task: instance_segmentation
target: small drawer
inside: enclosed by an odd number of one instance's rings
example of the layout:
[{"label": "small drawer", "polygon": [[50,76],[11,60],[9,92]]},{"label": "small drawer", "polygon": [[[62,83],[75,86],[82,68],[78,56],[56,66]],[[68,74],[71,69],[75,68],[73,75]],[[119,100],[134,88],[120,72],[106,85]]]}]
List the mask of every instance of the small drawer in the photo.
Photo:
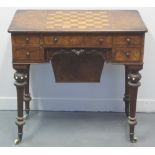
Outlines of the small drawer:
[{"label": "small drawer", "polygon": [[114,45],[118,47],[126,47],[135,46],[133,47],[137,46],[141,46],[142,44],[142,38],[144,38],[140,35],[117,35],[119,36],[115,36],[114,39]]},{"label": "small drawer", "polygon": [[18,34],[20,35],[17,34],[15,35],[13,35],[13,40],[16,45],[27,45],[25,44],[33,45],[40,44],[41,43],[41,39],[39,35],[22,35]]},{"label": "small drawer", "polygon": [[104,48],[112,47],[112,37],[110,36],[45,36],[44,39],[45,44],[49,46],[51,45],[53,47],[106,47]]},{"label": "small drawer", "polygon": [[106,48],[111,48],[112,46],[112,39],[113,41],[112,36],[106,36],[100,35],[102,36],[89,36],[84,38],[84,42],[86,46],[87,45],[89,47],[94,47],[99,48],[97,47]]},{"label": "small drawer", "polygon": [[141,62],[142,60],[141,48],[116,48],[112,53],[112,62]]},{"label": "small drawer", "polygon": [[42,62],[44,59],[44,51],[42,47],[18,47],[14,50],[13,55],[13,59],[14,61],[27,62]]},{"label": "small drawer", "polygon": [[44,39],[45,45],[51,46],[54,47],[65,47],[78,46],[82,45],[84,40],[83,41],[83,37],[79,36],[76,37],[72,36],[45,36]]}]

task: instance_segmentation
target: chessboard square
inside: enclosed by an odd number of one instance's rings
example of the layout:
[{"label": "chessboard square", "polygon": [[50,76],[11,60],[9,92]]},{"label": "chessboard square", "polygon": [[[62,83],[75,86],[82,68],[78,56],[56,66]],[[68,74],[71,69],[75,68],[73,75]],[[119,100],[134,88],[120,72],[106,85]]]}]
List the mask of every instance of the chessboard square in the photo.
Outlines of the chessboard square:
[{"label": "chessboard square", "polygon": [[71,23],[70,25],[74,26],[78,26],[78,24],[76,23]]},{"label": "chessboard square", "polygon": [[95,28],[99,28],[100,29],[105,27],[101,25],[100,25],[96,25]]},{"label": "chessboard square", "polygon": [[69,19],[63,19],[61,22],[71,21]]},{"label": "chessboard square", "polygon": [[68,29],[72,27],[69,25],[63,25],[62,28],[64,29]]},{"label": "chessboard square", "polygon": [[102,20],[102,18],[100,17],[96,16],[92,18],[95,20]]},{"label": "chessboard square", "polygon": [[94,24],[92,23],[88,23],[85,25],[90,26],[94,26]]},{"label": "chessboard square", "polygon": [[89,19],[87,19],[86,22],[93,22],[93,19],[91,18]]},{"label": "chessboard square", "polygon": [[51,21],[52,22],[47,21],[49,22],[47,22],[45,23],[50,25],[55,23]]},{"label": "chessboard square", "polygon": [[86,21],[79,21],[78,25],[79,24],[86,24]]},{"label": "chessboard square", "polygon": [[66,16],[62,17],[63,21],[64,19],[69,20],[71,18],[69,16]]},{"label": "chessboard square", "polygon": [[83,16],[78,16],[77,19],[80,20],[84,20],[87,19]]},{"label": "chessboard square", "polygon": [[101,24],[109,24],[109,21],[100,21]]},{"label": "chessboard square", "polygon": [[54,23],[56,24],[53,23],[54,26],[62,26],[62,23]]},{"label": "chessboard square", "polygon": [[79,29],[86,29],[88,27],[84,26],[78,26]]},{"label": "chessboard square", "polygon": [[70,17],[77,17],[79,15],[75,14],[71,14]]},{"label": "chessboard square", "polygon": [[106,25],[107,22],[98,21],[94,22],[98,25],[99,24],[104,24],[105,23]]},{"label": "chessboard square", "polygon": [[49,29],[53,29],[55,27],[51,26],[48,26],[48,24],[46,28]]},{"label": "chessboard square", "polygon": [[80,22],[76,19],[75,19],[68,20],[72,23],[76,23]]}]

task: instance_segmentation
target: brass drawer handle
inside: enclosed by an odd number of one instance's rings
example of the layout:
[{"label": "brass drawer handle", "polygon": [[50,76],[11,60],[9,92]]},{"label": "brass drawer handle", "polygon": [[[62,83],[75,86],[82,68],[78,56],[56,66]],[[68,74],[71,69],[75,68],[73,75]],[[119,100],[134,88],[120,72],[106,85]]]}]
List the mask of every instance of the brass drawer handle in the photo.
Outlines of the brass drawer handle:
[{"label": "brass drawer handle", "polygon": [[56,37],[54,37],[53,40],[54,43],[57,43],[58,42],[58,38]]}]

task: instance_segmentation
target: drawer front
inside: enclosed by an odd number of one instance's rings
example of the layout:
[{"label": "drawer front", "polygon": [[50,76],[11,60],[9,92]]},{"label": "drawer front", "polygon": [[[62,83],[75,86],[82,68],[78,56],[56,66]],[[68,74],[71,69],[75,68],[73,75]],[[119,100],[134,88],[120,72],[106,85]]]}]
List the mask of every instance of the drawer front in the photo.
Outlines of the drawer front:
[{"label": "drawer front", "polygon": [[14,62],[42,62],[44,59],[44,52],[42,48],[38,47],[18,47],[14,50],[13,54],[13,58]]},{"label": "drawer front", "polygon": [[143,36],[139,35],[117,35],[119,36],[115,36],[114,39],[114,45],[117,47],[126,47],[135,46],[133,47],[138,46],[142,46],[143,42],[142,44]]},{"label": "drawer front", "polygon": [[41,40],[40,35],[22,35],[18,34],[20,35],[17,34],[13,36],[13,40],[16,45],[28,45],[26,44],[31,45],[36,45],[37,43],[37,45],[41,43]]},{"label": "drawer front", "polygon": [[142,57],[141,48],[116,48],[112,53],[112,62],[142,62]]},{"label": "drawer front", "polygon": [[51,46],[54,47],[99,47],[97,48],[101,47],[108,48],[108,47],[112,47],[112,37],[110,36],[45,36],[44,39],[45,45]]}]

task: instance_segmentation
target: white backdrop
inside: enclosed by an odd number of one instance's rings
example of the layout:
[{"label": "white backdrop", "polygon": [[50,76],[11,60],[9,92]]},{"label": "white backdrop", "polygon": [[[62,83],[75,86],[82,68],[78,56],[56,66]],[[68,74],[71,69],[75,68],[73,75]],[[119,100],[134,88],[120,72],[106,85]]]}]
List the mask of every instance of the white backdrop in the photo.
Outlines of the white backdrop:
[{"label": "white backdrop", "polygon": [[[49,110],[70,111],[124,111],[124,104],[122,99],[124,94],[124,67],[119,65],[104,64],[105,66],[102,75],[101,83],[71,84],[61,84],[55,83],[54,78],[53,72],[50,64],[45,64],[41,65],[31,65],[31,92],[33,99],[31,102],[31,109]],[[147,26],[149,31],[146,35],[145,44],[144,69],[141,71],[142,75],[142,85],[139,89],[138,98],[138,104],[137,111],[150,112],[155,112],[155,68],[154,70],[155,62],[154,60],[155,56],[155,17],[152,15],[155,15],[155,8],[122,8],[125,9],[138,9],[144,21]],[[11,110],[16,109],[16,90],[13,84],[14,80],[13,78],[14,70],[12,69],[11,58],[12,56],[11,51],[11,47],[10,34],[6,32],[16,9],[22,9],[20,8],[0,8],[0,54],[0,110]]]}]

